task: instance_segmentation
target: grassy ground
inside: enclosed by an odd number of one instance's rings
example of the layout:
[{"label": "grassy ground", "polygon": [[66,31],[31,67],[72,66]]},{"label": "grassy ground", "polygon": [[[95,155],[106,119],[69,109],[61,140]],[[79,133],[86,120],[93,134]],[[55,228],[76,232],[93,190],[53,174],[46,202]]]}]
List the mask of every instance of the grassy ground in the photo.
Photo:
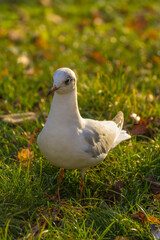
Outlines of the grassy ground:
[{"label": "grassy ground", "polygon": [[[34,130],[43,126],[46,114],[48,114],[52,98],[46,98],[47,91],[52,85],[52,74],[59,67],[69,67],[76,71],[78,78],[78,99],[80,111],[83,117],[88,117],[98,119],[112,119],[120,109],[125,113],[125,125],[132,128],[133,122],[129,116],[133,112],[139,115],[144,119],[151,116],[160,117],[160,51],[159,47],[160,35],[160,6],[158,1],[154,0],[137,1],[124,0],[100,1],[61,1],[34,0],[30,1],[0,1],[0,107],[0,114],[13,113],[31,111],[41,114],[35,123],[26,122],[21,125],[13,125],[0,121],[0,142],[1,146],[0,171],[0,239],[103,239],[112,240],[119,236],[123,236],[127,239],[153,239],[150,229],[149,224],[144,224],[132,218],[132,214],[143,208],[147,214],[158,221],[160,209],[160,203],[157,195],[153,193],[145,180],[152,174],[160,182],[160,133],[157,126],[156,134],[150,138],[138,137],[132,137],[131,141],[122,143],[108,154],[107,158],[101,164],[87,171],[82,202],[78,202],[80,175],[79,171],[66,171],[64,180],[61,187],[61,203],[54,201],[53,196],[57,188],[59,170],[49,164],[39,151],[36,142],[36,133],[30,149],[31,155],[26,161],[19,161],[18,154],[22,154],[22,149],[28,149],[28,142]],[[117,199],[109,190],[110,186],[108,180],[112,183],[119,181],[123,184],[121,197]]]}]

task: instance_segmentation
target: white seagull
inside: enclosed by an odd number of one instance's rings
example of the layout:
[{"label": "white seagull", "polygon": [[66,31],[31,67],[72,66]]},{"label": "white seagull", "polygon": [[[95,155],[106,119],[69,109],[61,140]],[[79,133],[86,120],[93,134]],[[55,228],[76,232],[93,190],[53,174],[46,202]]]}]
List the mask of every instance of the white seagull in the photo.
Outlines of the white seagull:
[{"label": "white seagull", "polygon": [[112,121],[101,121],[82,118],[79,112],[77,100],[77,80],[74,72],[68,68],[60,68],[54,73],[53,78],[54,83],[48,95],[54,92],[54,95],[49,115],[44,127],[38,137],[37,142],[41,151],[50,163],[57,167],[61,168],[60,176],[57,193],[60,200],[59,190],[64,174],[64,169],[79,169],[82,173],[82,180],[80,190],[80,197],[81,199],[84,183],[84,176],[87,169],[96,165],[105,159],[109,151],[121,142],[130,138],[130,135],[127,134],[125,130],[122,130],[124,119],[123,113],[121,111],[116,115]]}]

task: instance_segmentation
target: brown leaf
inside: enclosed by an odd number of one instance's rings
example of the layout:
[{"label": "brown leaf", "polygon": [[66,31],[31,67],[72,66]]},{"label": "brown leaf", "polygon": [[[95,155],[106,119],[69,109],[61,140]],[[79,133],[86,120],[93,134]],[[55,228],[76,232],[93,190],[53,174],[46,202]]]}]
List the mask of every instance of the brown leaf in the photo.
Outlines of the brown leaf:
[{"label": "brown leaf", "polygon": [[[159,126],[160,126],[160,119],[154,119],[156,118],[152,116],[145,119],[140,118],[142,117],[136,116],[138,115],[136,114],[135,113],[130,115],[131,119],[135,122],[132,128],[129,132],[131,133],[129,134],[136,135],[142,135],[150,137],[154,137],[155,133],[157,132],[157,128],[154,127],[154,123],[155,124]],[[138,121],[137,122],[137,117],[138,117]],[[134,119],[133,116],[133,114],[134,115]]]},{"label": "brown leaf", "polygon": [[93,53],[92,51],[89,55],[91,58],[99,63],[105,63],[106,62],[106,58],[100,53],[95,51]]},{"label": "brown leaf", "polygon": [[46,52],[45,52],[42,57],[45,59],[50,60],[54,59],[54,55],[52,53]]},{"label": "brown leaf", "polygon": [[35,37],[34,42],[34,43],[36,47],[41,49],[46,50],[48,49],[48,44],[45,39],[39,36],[37,37]]},{"label": "brown leaf", "polygon": [[8,76],[9,74],[8,69],[4,69],[1,71],[1,75],[4,76]]},{"label": "brown leaf", "polygon": [[139,211],[131,215],[131,218],[140,220],[142,224],[143,222],[143,225],[146,221],[147,223],[147,218],[145,214],[141,211]]},{"label": "brown leaf", "polygon": [[160,240],[160,230],[158,226],[156,225],[159,224],[160,224],[160,222],[156,217],[148,216],[147,216],[141,211],[137,212],[136,213],[131,215],[131,216],[133,219],[137,219],[141,221],[142,224],[144,224],[148,222],[151,224],[149,224],[150,226],[151,232],[155,240]]},{"label": "brown leaf", "polygon": [[156,194],[160,194],[160,182],[157,182],[154,177],[155,176],[151,176],[147,179],[145,180],[150,183],[150,188],[152,192],[152,193]]},{"label": "brown leaf", "polygon": [[4,115],[0,115],[0,119],[4,122],[14,124],[21,124],[28,120],[31,121],[35,121],[38,117],[38,115],[36,113],[32,112],[26,112],[24,113],[17,113]]},{"label": "brown leaf", "polygon": [[120,180],[116,182],[112,185],[111,185],[110,181],[107,180],[107,185],[109,185],[109,189],[106,199],[107,200],[114,202],[116,201],[119,202],[121,198],[123,184],[121,180],[120,182]]},{"label": "brown leaf", "polygon": [[140,124],[134,124],[132,130],[130,130],[130,133],[133,135],[144,135],[150,137],[152,136],[152,130],[144,123]]},{"label": "brown leaf", "polygon": [[155,55],[154,56],[153,54],[152,59],[154,62],[155,63],[159,65],[160,63],[160,57]]},{"label": "brown leaf", "polygon": [[138,15],[133,18],[135,19],[128,18],[126,21],[126,26],[129,27],[129,28],[134,30],[138,32],[139,33],[143,32],[143,31],[147,25],[148,23],[148,22],[144,14],[136,14]]}]

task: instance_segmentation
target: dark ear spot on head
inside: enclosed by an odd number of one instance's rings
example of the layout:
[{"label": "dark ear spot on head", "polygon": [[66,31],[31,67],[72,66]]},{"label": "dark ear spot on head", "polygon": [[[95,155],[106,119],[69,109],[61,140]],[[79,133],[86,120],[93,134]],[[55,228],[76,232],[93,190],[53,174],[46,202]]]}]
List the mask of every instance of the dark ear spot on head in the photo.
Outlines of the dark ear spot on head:
[{"label": "dark ear spot on head", "polygon": [[68,77],[65,81],[65,84],[68,85],[69,85],[70,81],[70,79]]},{"label": "dark ear spot on head", "polygon": [[69,85],[72,81],[75,82],[75,79],[73,78],[68,77],[65,81],[65,85]]}]

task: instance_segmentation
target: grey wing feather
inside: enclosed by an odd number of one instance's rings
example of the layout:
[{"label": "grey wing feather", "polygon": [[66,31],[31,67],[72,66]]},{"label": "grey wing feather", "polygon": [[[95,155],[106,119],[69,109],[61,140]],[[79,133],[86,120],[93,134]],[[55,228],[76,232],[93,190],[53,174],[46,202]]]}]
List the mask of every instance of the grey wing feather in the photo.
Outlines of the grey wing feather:
[{"label": "grey wing feather", "polygon": [[99,122],[90,120],[90,123],[86,125],[87,126],[83,129],[83,133],[82,133],[86,141],[86,147],[85,152],[89,154],[91,157],[96,158],[100,156],[102,154],[107,154],[108,152],[111,148],[113,144],[115,137],[114,130],[113,132],[109,131],[107,131],[107,128]]}]

